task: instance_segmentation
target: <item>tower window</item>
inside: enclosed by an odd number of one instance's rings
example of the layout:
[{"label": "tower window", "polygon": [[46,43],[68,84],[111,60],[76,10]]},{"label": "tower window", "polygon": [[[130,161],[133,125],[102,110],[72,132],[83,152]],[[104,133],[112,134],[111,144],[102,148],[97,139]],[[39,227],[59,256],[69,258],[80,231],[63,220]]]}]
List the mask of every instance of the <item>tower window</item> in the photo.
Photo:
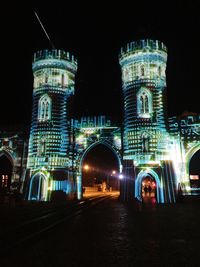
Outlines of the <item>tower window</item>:
[{"label": "tower window", "polygon": [[144,76],[144,66],[141,66],[141,76]]},{"label": "tower window", "polygon": [[51,119],[51,102],[52,102],[50,97],[47,95],[45,95],[41,97],[39,101],[38,110],[38,120],[41,121],[46,121]]},{"label": "tower window", "polygon": [[150,116],[152,112],[152,96],[151,92],[147,89],[145,88],[141,88],[138,93],[137,96],[137,112],[139,117],[148,118],[150,118]]},{"label": "tower window", "polygon": [[158,67],[158,73],[160,77],[162,73],[162,71],[161,66]]},{"label": "tower window", "polygon": [[149,152],[149,143],[150,139],[148,135],[148,133],[147,135],[146,133],[142,135],[142,152]]},{"label": "tower window", "polygon": [[40,141],[39,139],[38,148],[38,154],[37,152],[38,156],[44,156],[46,151],[46,142],[44,138],[43,137]]},{"label": "tower window", "polygon": [[49,75],[45,74],[45,83],[48,83],[48,76]]}]

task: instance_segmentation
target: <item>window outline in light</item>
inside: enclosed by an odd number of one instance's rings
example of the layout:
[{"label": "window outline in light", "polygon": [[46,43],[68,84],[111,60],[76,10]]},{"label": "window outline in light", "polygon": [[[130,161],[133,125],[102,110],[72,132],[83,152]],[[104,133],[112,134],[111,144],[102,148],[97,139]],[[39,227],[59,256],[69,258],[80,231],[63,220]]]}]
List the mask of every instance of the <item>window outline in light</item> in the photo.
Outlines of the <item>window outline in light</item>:
[{"label": "window outline in light", "polygon": [[38,120],[41,121],[46,121],[51,120],[52,101],[50,97],[46,94],[44,95],[39,99],[38,110]]},{"label": "window outline in light", "polygon": [[150,150],[150,137],[148,133],[144,132],[141,137],[142,143],[142,152],[149,152]]},{"label": "window outline in light", "polygon": [[145,118],[150,118],[153,110],[152,107],[152,93],[146,88],[143,87],[138,91],[137,96],[137,111],[138,117]]}]

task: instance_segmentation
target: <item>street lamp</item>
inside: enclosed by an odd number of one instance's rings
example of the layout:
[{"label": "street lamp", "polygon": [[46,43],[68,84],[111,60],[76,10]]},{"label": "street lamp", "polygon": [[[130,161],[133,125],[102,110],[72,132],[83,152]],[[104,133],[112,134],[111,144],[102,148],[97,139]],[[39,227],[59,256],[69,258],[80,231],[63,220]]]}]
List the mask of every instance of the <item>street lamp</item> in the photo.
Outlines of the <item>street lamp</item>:
[{"label": "street lamp", "polygon": [[113,169],[112,174],[116,174],[116,171],[114,170]]},{"label": "street lamp", "polygon": [[89,165],[85,164],[87,165],[84,165],[84,168],[86,171],[89,170]]},{"label": "street lamp", "polygon": [[124,177],[121,173],[119,176],[119,179],[123,179]]}]

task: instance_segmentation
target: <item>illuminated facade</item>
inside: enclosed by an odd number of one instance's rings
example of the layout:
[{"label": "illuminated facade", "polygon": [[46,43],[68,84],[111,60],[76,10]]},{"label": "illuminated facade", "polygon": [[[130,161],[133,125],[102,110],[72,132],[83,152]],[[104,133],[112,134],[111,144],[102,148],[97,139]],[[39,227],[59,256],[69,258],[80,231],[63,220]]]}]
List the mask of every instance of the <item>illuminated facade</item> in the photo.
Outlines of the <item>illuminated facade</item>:
[{"label": "illuminated facade", "polygon": [[40,51],[34,55],[33,66],[34,85],[33,92],[33,106],[31,128],[30,132],[26,178],[27,184],[27,199],[48,201],[53,198],[56,192],[61,192],[69,199],[75,198],[82,199],[82,166],[84,158],[91,149],[99,144],[103,144],[113,152],[118,162],[120,172],[124,177],[121,187],[121,197],[124,201],[132,197],[142,201],[147,181],[153,186],[156,201],[160,203],[171,202],[176,202],[178,190],[182,189],[186,193],[191,193],[189,167],[189,162],[194,153],[200,149],[200,122],[198,114],[187,116],[183,119],[174,117],[166,118],[166,78],[167,48],[162,42],[150,40],[141,40],[129,44],[120,51],[120,63],[122,71],[122,87],[124,99],[124,131],[122,137],[120,129],[104,116],[92,117],[83,117],[79,121],[69,117],[70,99],[74,92],[74,84],[77,67],[77,62],[70,54],[60,50]]},{"label": "illuminated facade", "polygon": [[[185,158],[183,154],[188,152],[184,143],[189,144],[187,138],[181,140],[179,135],[178,124],[174,118],[169,119],[170,123],[170,132],[168,129],[168,119],[166,115],[166,78],[167,48],[162,42],[150,40],[147,39],[127,44],[127,46],[121,49],[120,59],[120,63],[122,71],[122,77],[124,100],[124,152],[123,156],[124,162],[124,173],[126,178],[124,181],[124,193],[123,198],[126,199],[132,196],[142,201],[143,195],[143,187],[146,186],[146,180],[152,181],[154,187],[156,198],[158,203],[171,202],[176,202],[177,195],[180,188],[188,192],[190,190],[189,185],[189,176],[185,167]],[[195,146],[199,150],[200,136],[197,134],[191,146]],[[199,132],[199,121],[195,124]]]},{"label": "illuminated facade", "polygon": [[81,198],[82,176],[83,163],[84,159],[89,151],[93,148],[100,144],[103,145],[112,151],[116,158],[119,167],[119,171],[122,171],[122,166],[121,143],[121,129],[115,125],[112,124],[111,121],[104,116],[99,116],[97,117],[84,117],[79,121],[75,120],[73,124],[74,136],[74,166],[76,170],[77,186],[77,192],[78,198]]},{"label": "illuminated facade", "polygon": [[28,200],[48,200],[50,196],[49,192],[53,191],[62,190],[70,195],[74,190],[74,182],[68,171],[69,163],[69,130],[70,132],[68,112],[69,108],[69,98],[74,94],[74,81],[77,68],[77,62],[70,54],[60,50],[45,50],[35,53],[33,63],[34,88],[33,89],[33,101],[32,120],[30,134],[28,156],[28,162],[27,167],[30,174]]},{"label": "illuminated facade", "polygon": [[23,132],[12,129],[13,130],[0,131],[0,193],[2,192],[19,191],[20,193],[24,193],[25,188],[24,184],[26,173],[27,158],[27,154],[28,140]]},{"label": "illuminated facade", "polygon": [[[200,115],[185,111],[181,116],[177,117],[173,117],[169,118],[169,132],[172,139],[173,139],[178,151],[173,154],[173,160],[177,170],[177,177],[179,177],[178,181],[182,186],[185,192],[191,194],[200,194],[200,173],[194,172],[196,173],[190,173],[190,163],[192,159],[196,152],[200,152]],[[198,162],[200,159],[198,157]]]},{"label": "illuminated facade", "polygon": [[119,128],[110,124],[112,123],[103,116],[82,118],[80,121],[69,118],[68,114],[70,97],[74,94],[74,82],[77,69],[77,63],[75,59],[66,52],[58,50],[44,51],[39,52],[34,55],[33,66],[34,85],[33,92],[33,102],[32,119],[29,142],[27,170],[28,188],[28,192],[27,199],[32,200],[49,201],[56,193],[62,192],[70,199],[77,197],[79,200],[82,196],[82,163],[85,156],[90,149],[99,144],[103,144],[113,151],[117,158],[121,168],[120,154],[121,144],[121,133]]}]

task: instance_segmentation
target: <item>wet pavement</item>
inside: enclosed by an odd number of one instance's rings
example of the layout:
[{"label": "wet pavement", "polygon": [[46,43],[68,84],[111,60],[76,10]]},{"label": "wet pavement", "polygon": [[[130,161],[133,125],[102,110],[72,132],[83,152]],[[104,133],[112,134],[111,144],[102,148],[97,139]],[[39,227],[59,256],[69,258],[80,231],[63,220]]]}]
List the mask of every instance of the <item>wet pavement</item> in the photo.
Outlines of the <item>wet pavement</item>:
[{"label": "wet pavement", "polygon": [[[86,210],[75,217],[68,221],[64,222],[54,229],[21,246],[12,249],[9,254],[1,258],[1,266],[89,266],[193,266],[200,266],[199,260],[200,236],[200,201],[185,200],[181,203],[170,205],[160,205],[150,202],[146,202],[143,204],[133,202],[131,203],[121,203],[116,196],[101,202],[90,209]],[[12,217],[8,212],[4,222]]]}]

